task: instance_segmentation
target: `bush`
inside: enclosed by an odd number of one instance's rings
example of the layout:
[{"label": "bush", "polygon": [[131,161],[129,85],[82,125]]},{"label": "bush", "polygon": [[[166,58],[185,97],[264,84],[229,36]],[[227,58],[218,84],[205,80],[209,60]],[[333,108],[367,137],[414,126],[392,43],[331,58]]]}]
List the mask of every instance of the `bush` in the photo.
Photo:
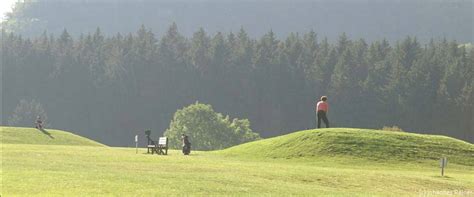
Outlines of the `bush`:
[{"label": "bush", "polygon": [[229,116],[224,116],[221,114],[214,111],[211,105],[202,104],[196,102],[196,103],[177,111],[174,115],[173,119],[170,124],[169,128],[165,131],[164,135],[169,138],[170,148],[181,148],[181,134],[185,134],[189,136],[193,149],[202,150],[216,150],[259,139],[260,139],[259,133],[254,133],[250,128],[250,122],[246,119],[236,119],[230,120]]},{"label": "bush", "polygon": [[36,117],[40,115],[43,122],[43,127],[48,127],[52,126],[48,123],[48,118],[46,112],[41,103],[37,102],[38,101],[32,100],[28,101],[24,99],[21,99],[19,103],[16,107],[13,113],[9,118],[8,121],[8,126],[12,126],[35,127]]},{"label": "bush", "polygon": [[391,126],[393,127],[385,126],[382,128],[382,130],[387,131],[393,131],[404,132],[402,129],[397,126]]}]

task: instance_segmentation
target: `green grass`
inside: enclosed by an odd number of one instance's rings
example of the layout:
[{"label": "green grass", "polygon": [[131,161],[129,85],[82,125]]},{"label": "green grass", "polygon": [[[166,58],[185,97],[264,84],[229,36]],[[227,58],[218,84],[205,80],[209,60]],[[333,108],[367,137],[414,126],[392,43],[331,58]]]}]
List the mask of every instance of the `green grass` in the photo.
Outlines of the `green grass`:
[{"label": "green grass", "polygon": [[[373,145],[382,149],[378,152],[360,145],[361,154],[348,154],[337,148],[325,149],[316,147],[311,155],[309,147],[315,146],[313,140],[330,143],[331,133],[343,139],[359,131],[361,140],[370,144],[371,140],[365,139],[364,135],[375,135],[388,140],[399,133],[371,131],[364,133],[357,130],[345,129],[305,131],[242,145],[227,150],[210,152],[193,151],[191,156],[184,156],[177,151],[171,151],[168,156],[147,155],[142,148],[137,155],[134,148],[116,148],[100,146],[45,145],[39,141],[29,144],[2,143],[2,179],[1,192],[2,196],[145,196],[183,195],[204,196],[212,195],[223,196],[287,196],[291,195],[304,196],[326,195],[337,196],[387,196],[428,195],[440,192],[455,192],[474,195],[474,165],[469,165],[470,159],[460,160],[449,164],[444,178],[439,175],[438,161],[427,157],[417,159],[411,156],[398,156],[389,160],[384,160],[385,156],[377,156],[377,161],[361,153],[363,149],[375,153],[385,150],[383,145]],[[404,134],[408,140],[422,140],[415,137],[429,138],[431,142],[447,143],[448,147],[456,147],[455,157],[461,157],[465,152],[469,153],[474,145],[446,137]],[[309,145],[294,149],[279,149],[280,145],[297,145],[302,143]],[[325,133],[317,139],[301,141],[301,137],[316,136],[320,132]],[[334,145],[334,147],[343,146],[350,141]]]},{"label": "green grass", "polygon": [[8,127],[0,127],[1,143],[6,144],[31,144],[54,145],[62,145],[85,146],[104,146],[104,145],[89,139],[68,132],[57,130],[50,129],[46,129],[42,131],[34,128]]},{"label": "green grass", "polygon": [[[445,136],[416,134],[403,132],[386,131],[363,129],[335,128],[328,129],[308,130],[268,139],[248,143],[230,148],[219,152],[225,155],[246,157],[263,158],[318,158],[322,156],[331,156],[346,157],[363,158],[376,161],[385,161],[389,160],[402,161],[437,160],[442,157],[448,157],[450,163],[455,163],[474,166],[474,146],[466,142]],[[250,152],[254,154],[247,154]]]}]

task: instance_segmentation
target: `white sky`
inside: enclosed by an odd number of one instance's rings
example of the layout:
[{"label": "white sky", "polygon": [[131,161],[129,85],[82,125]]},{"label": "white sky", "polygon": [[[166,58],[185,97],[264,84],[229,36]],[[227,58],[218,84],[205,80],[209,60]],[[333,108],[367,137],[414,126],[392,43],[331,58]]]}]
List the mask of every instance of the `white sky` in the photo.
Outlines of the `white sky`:
[{"label": "white sky", "polygon": [[17,0],[0,0],[0,20],[2,20],[2,22],[5,18],[5,14],[6,12],[10,12],[13,5]]}]

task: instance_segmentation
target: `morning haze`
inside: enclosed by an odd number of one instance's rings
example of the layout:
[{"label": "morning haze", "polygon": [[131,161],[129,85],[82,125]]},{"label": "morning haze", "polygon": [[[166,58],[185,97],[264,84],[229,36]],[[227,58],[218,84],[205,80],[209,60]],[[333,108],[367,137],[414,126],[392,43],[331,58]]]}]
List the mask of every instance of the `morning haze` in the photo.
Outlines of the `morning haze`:
[{"label": "morning haze", "polygon": [[1,57],[0,196],[231,196],[392,196],[473,195],[474,191],[474,98],[473,1],[383,0],[243,1],[61,0],[25,0],[16,2],[13,10],[2,23]]}]

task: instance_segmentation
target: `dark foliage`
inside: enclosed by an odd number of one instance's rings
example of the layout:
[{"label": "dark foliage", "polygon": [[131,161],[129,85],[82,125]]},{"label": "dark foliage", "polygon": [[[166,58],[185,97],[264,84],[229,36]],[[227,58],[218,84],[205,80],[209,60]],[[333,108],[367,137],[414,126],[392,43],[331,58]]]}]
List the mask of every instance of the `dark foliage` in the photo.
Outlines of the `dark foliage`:
[{"label": "dark foliage", "polygon": [[427,132],[452,136],[474,142],[474,50],[468,51],[453,40],[432,41],[425,45],[410,37],[392,44],[382,39],[369,43],[363,40],[352,40],[343,34],[334,45],[325,39],[319,40],[314,32],[302,34],[292,34],[280,41],[271,31],[258,39],[251,39],[243,28],[235,33],[209,35],[202,28],[189,38],[182,36],[174,23],[162,37],[156,37],[152,31],[142,26],[135,34],[106,36],[98,28],[94,33],[73,37],[65,30],[58,36],[44,34],[34,38],[26,38],[13,34],[2,33],[2,74],[3,123],[14,113],[15,108],[21,99],[38,101],[42,105],[56,128],[71,130],[110,145],[132,145],[135,132],[150,128],[155,132],[163,132],[168,126],[175,111],[197,101],[211,104],[215,110],[234,117],[249,119],[255,131],[266,137],[314,127],[315,119],[314,104],[321,95],[327,95],[331,106],[329,116],[332,126],[343,127],[379,128],[395,125],[406,131]]}]

